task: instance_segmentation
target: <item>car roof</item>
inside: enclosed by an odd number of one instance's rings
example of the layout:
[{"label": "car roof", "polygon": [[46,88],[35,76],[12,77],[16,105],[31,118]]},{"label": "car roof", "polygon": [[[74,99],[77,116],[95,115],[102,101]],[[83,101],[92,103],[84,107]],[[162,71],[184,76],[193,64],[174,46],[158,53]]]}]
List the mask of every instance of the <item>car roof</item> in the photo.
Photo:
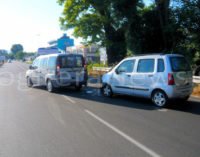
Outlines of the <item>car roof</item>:
[{"label": "car roof", "polygon": [[165,57],[169,57],[176,56],[183,57],[183,55],[179,54],[167,54],[159,53],[161,54],[158,53],[154,54],[156,53],[152,54],[144,54],[134,55],[127,58],[125,59],[131,59],[142,58],[140,59],[145,58],[152,58]]}]

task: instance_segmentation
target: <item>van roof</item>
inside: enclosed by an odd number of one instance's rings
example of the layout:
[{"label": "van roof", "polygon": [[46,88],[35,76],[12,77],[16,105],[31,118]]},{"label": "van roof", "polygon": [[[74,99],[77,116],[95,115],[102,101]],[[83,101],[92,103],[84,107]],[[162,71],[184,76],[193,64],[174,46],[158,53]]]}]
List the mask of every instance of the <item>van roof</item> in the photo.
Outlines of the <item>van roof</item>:
[{"label": "van roof", "polygon": [[58,57],[56,56],[69,56],[73,55],[74,56],[84,56],[80,54],[68,54],[58,53],[60,54],[56,54],[42,55],[37,58],[42,58],[47,57],[54,56]]}]

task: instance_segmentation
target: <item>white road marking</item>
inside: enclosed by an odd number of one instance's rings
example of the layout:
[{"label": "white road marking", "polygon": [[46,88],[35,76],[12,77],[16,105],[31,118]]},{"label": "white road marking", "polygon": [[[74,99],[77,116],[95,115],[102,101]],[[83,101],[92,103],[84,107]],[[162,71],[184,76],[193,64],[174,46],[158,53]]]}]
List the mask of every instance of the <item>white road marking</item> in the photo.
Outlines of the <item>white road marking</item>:
[{"label": "white road marking", "polygon": [[99,121],[103,124],[107,126],[109,128],[123,137],[127,140],[141,149],[148,154],[153,157],[160,157],[160,155],[155,152],[139,142],[123,132],[118,129],[104,120],[99,117],[88,110],[85,110],[86,114],[87,113],[94,118]]},{"label": "white road marking", "polygon": [[67,96],[65,95],[63,95],[64,98],[74,104],[76,103],[76,102]]},{"label": "white road marking", "polygon": [[167,109],[158,109],[157,111],[163,112],[167,112],[169,110]]}]

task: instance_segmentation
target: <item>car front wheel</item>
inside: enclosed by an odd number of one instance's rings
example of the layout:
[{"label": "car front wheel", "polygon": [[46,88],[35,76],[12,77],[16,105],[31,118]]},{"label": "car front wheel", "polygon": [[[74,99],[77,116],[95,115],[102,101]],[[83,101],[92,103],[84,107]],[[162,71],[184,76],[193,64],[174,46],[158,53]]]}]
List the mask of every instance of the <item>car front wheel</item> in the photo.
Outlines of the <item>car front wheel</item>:
[{"label": "car front wheel", "polygon": [[107,84],[103,86],[102,91],[104,96],[108,97],[112,97],[113,93],[111,87]]},{"label": "car front wheel", "polygon": [[157,90],[153,92],[152,97],[152,102],[158,107],[162,107],[166,106],[167,102],[167,98],[166,94],[162,91],[161,90]]}]

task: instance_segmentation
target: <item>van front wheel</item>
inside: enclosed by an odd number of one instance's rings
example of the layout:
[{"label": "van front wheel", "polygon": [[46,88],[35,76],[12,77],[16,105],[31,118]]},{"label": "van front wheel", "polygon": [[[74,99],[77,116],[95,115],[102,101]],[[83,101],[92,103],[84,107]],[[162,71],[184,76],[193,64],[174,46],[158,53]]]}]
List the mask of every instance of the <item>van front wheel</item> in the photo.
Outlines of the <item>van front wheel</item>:
[{"label": "van front wheel", "polygon": [[158,107],[162,107],[166,106],[167,102],[167,98],[166,94],[162,91],[161,90],[157,90],[153,92],[152,97],[152,102]]}]

